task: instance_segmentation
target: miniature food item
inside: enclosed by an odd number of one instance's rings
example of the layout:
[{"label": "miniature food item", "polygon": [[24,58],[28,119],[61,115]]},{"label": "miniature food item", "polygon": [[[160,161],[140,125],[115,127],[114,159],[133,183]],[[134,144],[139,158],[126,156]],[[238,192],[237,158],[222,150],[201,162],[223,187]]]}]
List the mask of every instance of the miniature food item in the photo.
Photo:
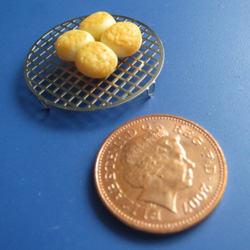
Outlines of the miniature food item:
[{"label": "miniature food item", "polygon": [[88,43],[94,41],[94,38],[88,32],[81,30],[70,30],[61,35],[57,40],[55,44],[56,51],[58,55],[62,60],[69,61],[75,61],[75,57],[77,52],[84,46]]},{"label": "miniature food item", "polygon": [[125,57],[133,55],[140,47],[142,42],[142,37],[141,32],[138,26],[133,23],[129,22],[118,22],[113,25],[104,32],[101,37],[101,42],[105,44],[109,47],[115,52],[118,57]]},{"label": "miniature food item", "polygon": [[115,20],[109,13],[100,11],[93,14],[84,19],[80,24],[79,28],[80,30],[84,30],[88,32],[93,36],[96,41],[100,41],[100,38],[102,34],[105,30],[117,22]]},{"label": "miniature food item", "polygon": [[104,44],[100,42],[90,42],[85,46],[77,53],[75,61],[77,69],[86,76],[94,78],[104,78],[111,74],[116,68],[118,61],[118,59],[115,53],[108,47]]}]

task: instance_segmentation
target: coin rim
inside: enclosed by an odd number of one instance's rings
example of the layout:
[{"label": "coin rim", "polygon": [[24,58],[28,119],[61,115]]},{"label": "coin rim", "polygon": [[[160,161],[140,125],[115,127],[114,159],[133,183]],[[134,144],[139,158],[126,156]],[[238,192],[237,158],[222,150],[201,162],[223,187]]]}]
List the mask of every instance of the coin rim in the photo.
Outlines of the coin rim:
[{"label": "coin rim", "polygon": [[[99,196],[106,207],[114,216],[127,225],[138,230],[150,233],[164,234],[169,233],[174,233],[185,230],[196,225],[201,222],[211,214],[217,206],[221,199],[224,193],[226,187],[227,179],[227,166],[225,157],[221,148],[218,143],[209,132],[202,127],[196,123],[187,119],[177,116],[165,114],[153,114],[138,117],[128,121],[121,125],[108,135],[99,150],[96,157],[94,172],[95,182],[96,189]],[[200,132],[206,137],[217,153],[219,159],[220,165],[220,178],[213,196],[206,206],[200,211],[196,213],[191,217],[186,219],[187,222],[183,224],[181,221],[174,223],[156,224],[158,223],[147,223],[140,220],[135,219],[131,216],[127,215],[111,201],[107,200],[108,195],[102,186],[101,171],[101,167],[99,164],[102,153],[109,143],[107,142],[110,140],[125,129],[126,129],[128,125],[133,125],[141,121],[146,120],[158,119],[163,118],[169,120],[180,121],[183,123],[192,127],[196,130]],[[175,226],[167,226],[171,224]]]}]

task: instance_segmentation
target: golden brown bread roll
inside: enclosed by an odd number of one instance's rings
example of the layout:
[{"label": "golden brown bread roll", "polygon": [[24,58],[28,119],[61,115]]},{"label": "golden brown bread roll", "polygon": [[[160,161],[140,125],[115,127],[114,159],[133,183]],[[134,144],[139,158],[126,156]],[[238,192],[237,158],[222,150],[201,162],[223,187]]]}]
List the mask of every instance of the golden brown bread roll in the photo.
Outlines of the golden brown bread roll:
[{"label": "golden brown bread roll", "polygon": [[101,12],[101,11],[93,14],[84,19],[80,24],[79,29],[84,30],[88,32],[93,36],[96,41],[100,41],[100,38],[103,32],[112,25],[116,23],[115,19],[108,13],[106,12]]},{"label": "golden brown bread roll", "polygon": [[108,47],[104,44],[100,42],[90,42],[85,46],[77,53],[75,61],[77,69],[86,76],[94,78],[104,78],[111,74],[116,68],[118,61],[118,59],[115,53]]},{"label": "golden brown bread roll", "polygon": [[66,32],[60,36],[57,40],[55,44],[56,51],[58,55],[62,60],[69,61],[75,61],[75,57],[77,52],[84,46],[88,43],[92,41],[94,41],[94,39],[90,34],[85,31],[81,30],[72,30]]},{"label": "golden brown bread roll", "polygon": [[137,51],[138,51],[141,45],[142,41],[142,37],[141,32],[138,26],[133,23],[129,22],[117,22],[109,28],[102,34],[101,38],[101,42],[105,44],[109,47],[115,52],[118,57],[126,57],[132,55]]}]

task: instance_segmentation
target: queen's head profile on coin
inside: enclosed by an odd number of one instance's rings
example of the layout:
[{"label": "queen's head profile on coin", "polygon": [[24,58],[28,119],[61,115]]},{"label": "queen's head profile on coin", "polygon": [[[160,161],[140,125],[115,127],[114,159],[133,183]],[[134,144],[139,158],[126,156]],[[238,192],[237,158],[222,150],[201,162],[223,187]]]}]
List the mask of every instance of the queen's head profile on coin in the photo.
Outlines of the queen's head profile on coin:
[{"label": "queen's head profile on coin", "polygon": [[146,131],[143,135],[135,137],[124,146],[121,158],[122,165],[124,166],[124,180],[134,188],[138,188],[142,189],[138,197],[138,200],[156,204],[166,208],[173,213],[177,213],[177,196],[178,192],[192,186],[193,182],[193,169],[195,165],[192,161],[188,159],[185,151],[181,143],[179,136],[172,136],[164,129]]}]

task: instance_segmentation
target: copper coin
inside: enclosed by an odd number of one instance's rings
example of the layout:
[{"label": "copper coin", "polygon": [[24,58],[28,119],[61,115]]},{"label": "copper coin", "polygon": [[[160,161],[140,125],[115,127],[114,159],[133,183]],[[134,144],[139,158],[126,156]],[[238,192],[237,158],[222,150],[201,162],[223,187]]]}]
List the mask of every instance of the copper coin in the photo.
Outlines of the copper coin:
[{"label": "copper coin", "polygon": [[226,162],[221,148],[212,136],[200,126],[189,120],[171,115],[150,115],[131,120],[118,128],[106,139],[98,153],[95,166],[95,181],[98,192],[105,205],[115,216],[126,224],[139,230],[155,233],[168,233],[177,232],[188,228],[198,223],[210,214],[219,202],[225,189],[227,177],[227,171]]}]

